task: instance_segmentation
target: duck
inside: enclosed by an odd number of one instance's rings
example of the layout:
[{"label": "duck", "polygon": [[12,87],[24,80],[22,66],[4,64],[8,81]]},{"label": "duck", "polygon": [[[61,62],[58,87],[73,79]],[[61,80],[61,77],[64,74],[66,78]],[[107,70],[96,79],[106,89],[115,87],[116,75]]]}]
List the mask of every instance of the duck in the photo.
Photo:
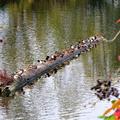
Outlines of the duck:
[{"label": "duck", "polygon": [[94,41],[96,38],[97,37],[94,36],[90,37],[90,39]]},{"label": "duck", "polygon": [[97,36],[95,34],[94,38],[97,39]]},{"label": "duck", "polygon": [[75,58],[78,58],[79,56],[79,54],[77,54],[76,53]]},{"label": "duck", "polygon": [[44,77],[47,78],[45,77],[50,77],[51,75],[49,73],[45,73]]},{"label": "duck", "polygon": [[48,73],[46,73],[47,77],[48,77],[52,76]]},{"label": "duck", "polygon": [[57,73],[57,68],[55,68],[54,71],[54,73]]},{"label": "duck", "polygon": [[54,55],[57,57],[60,57],[61,53],[62,52],[55,51]]},{"label": "duck", "polygon": [[9,87],[6,87],[2,92],[2,96],[4,96],[9,97],[9,96],[11,92],[9,89]]},{"label": "duck", "polygon": [[46,56],[46,60],[49,60],[50,57],[48,56]]},{"label": "duck", "polygon": [[60,57],[63,58],[64,56],[63,52],[62,54],[61,52]]},{"label": "duck", "polygon": [[37,69],[37,65],[30,65],[29,68],[32,69]]},{"label": "duck", "polygon": [[82,43],[85,44],[86,42],[87,41],[83,40]]},{"label": "duck", "polygon": [[70,48],[73,49],[75,48],[74,45],[71,45]]},{"label": "duck", "polygon": [[42,64],[44,63],[44,60],[39,60],[39,63]]},{"label": "duck", "polygon": [[55,55],[51,55],[50,61],[51,60],[56,60],[56,56]]},{"label": "duck", "polygon": [[6,41],[6,40],[4,36],[0,36],[0,43],[4,43],[5,45]]},{"label": "duck", "polygon": [[38,64],[40,61],[41,60],[37,60]]},{"label": "duck", "polygon": [[19,75],[22,75],[24,71],[23,69],[19,69],[18,72],[15,72]]},{"label": "duck", "polygon": [[77,49],[80,49],[80,45],[78,43],[77,45]]},{"label": "duck", "polygon": [[101,93],[95,93],[95,94],[101,101],[103,98],[103,94]]},{"label": "duck", "polygon": [[16,74],[16,76],[15,74],[13,78],[16,80],[18,79],[19,75]]},{"label": "duck", "polygon": [[3,39],[0,39],[0,43],[4,42],[3,41]]},{"label": "duck", "polygon": [[25,94],[25,92],[23,88],[22,87],[19,91],[20,93]]}]

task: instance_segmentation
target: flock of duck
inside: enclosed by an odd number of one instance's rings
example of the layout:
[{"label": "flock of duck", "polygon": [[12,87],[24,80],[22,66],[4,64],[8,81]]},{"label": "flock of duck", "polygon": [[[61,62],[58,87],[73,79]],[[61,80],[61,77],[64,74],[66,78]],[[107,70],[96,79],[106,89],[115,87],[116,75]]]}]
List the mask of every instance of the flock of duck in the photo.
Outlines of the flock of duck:
[{"label": "flock of duck", "polygon": [[[9,86],[15,81],[19,81],[17,80],[21,81],[20,80],[24,82],[23,80],[27,79],[28,81],[30,80],[29,78],[34,76],[38,76],[41,77],[38,75],[41,71],[43,74],[43,71],[45,72],[44,75],[48,77],[52,74],[50,73],[56,73],[58,69],[59,69],[65,65],[70,63],[69,62],[69,61],[80,56],[81,53],[85,53],[89,51],[90,51],[91,48],[95,48],[100,41],[102,40],[102,36],[96,36],[98,35],[94,36],[93,36],[85,40],[79,42],[75,45],[71,45],[70,48],[66,49],[61,52],[56,51],[55,53],[49,56],[46,56],[45,60],[37,60],[37,64],[35,65],[30,65],[25,69],[21,69],[17,71],[17,72],[12,75],[7,75],[7,73],[5,71],[3,72],[0,71],[0,87],[5,87],[4,92],[7,88],[8,91],[8,87],[5,86]],[[52,67],[55,62],[58,64],[54,67]],[[0,88],[0,89],[1,94],[3,90]],[[45,70],[46,70],[48,71],[46,73]],[[50,69],[48,70],[46,69]]]},{"label": "flock of duck", "polygon": [[[16,72],[14,76],[13,76],[15,80],[19,78],[17,77],[21,77],[23,75],[28,74],[28,72],[31,74],[35,72],[34,70],[36,70],[40,68],[41,69],[45,67],[50,65],[56,61],[59,60],[66,58],[68,56],[74,55],[72,59],[75,58],[79,57],[81,53],[85,53],[89,51],[91,50],[89,49],[96,47],[98,43],[99,43],[101,39],[97,36],[92,36],[94,37],[91,37],[87,39],[77,43],[76,45],[71,45],[70,48],[66,49],[61,52],[57,51],[55,51],[55,53],[50,56],[47,55],[45,59],[46,60],[37,60],[37,63],[39,64],[33,65],[27,66],[29,67],[25,69],[21,69]],[[69,64],[69,59],[66,60],[66,61],[61,64],[60,62],[60,67],[65,66],[63,65]],[[58,68],[56,67],[53,71],[56,73],[59,68],[58,66]],[[49,78],[50,74],[49,72],[45,74],[46,77],[46,74]]]},{"label": "flock of duck", "polygon": [[97,84],[91,88],[91,90],[95,90],[95,95],[97,95],[97,96],[100,100],[107,99],[109,100],[111,95],[112,96],[113,96],[117,98],[119,97],[119,93],[117,89],[113,87],[112,88],[111,80],[102,80],[98,79],[97,82]]}]

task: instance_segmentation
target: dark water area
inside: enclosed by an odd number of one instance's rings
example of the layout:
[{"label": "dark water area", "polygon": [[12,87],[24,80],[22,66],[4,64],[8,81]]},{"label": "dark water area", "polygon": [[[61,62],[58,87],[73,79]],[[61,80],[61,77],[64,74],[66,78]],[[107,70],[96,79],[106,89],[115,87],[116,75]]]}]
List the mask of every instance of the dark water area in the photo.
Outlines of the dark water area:
[{"label": "dark water area", "polygon": [[[120,4],[119,0],[114,1],[110,0],[52,0],[16,0],[6,1],[0,0],[0,39],[4,39],[0,44],[0,69],[6,69],[10,74],[21,68],[24,68],[30,64],[36,64],[38,59],[44,59],[48,55],[52,54],[57,50],[62,50],[79,41],[85,39],[90,36],[97,34],[101,34],[110,41],[113,38],[120,28],[120,24],[116,24],[115,21],[120,18]],[[111,73],[114,73],[116,69],[120,67],[120,63],[117,59],[117,56],[120,55],[120,36],[114,42],[110,43],[102,42],[98,47],[86,54],[81,55],[78,59],[71,61],[70,65],[68,65],[62,69],[56,74],[48,78],[41,79],[36,83],[32,89],[25,88],[25,95],[17,96],[13,99],[8,100],[0,98],[0,120],[58,120],[100,120],[96,117],[104,111],[108,103],[105,100],[102,106],[103,102],[98,101],[94,93],[90,89],[95,83],[96,79],[100,77],[103,78]]]}]

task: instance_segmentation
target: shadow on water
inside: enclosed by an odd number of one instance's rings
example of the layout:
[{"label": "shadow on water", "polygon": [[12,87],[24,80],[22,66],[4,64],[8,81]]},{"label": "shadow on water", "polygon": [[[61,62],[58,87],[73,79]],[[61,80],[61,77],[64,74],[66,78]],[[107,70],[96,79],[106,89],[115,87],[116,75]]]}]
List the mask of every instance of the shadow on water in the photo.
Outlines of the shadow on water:
[{"label": "shadow on water", "polygon": [[[0,68],[7,69],[11,74],[18,69],[23,68],[29,65],[29,64],[36,63],[37,59],[44,59],[48,55],[52,54],[55,50],[61,50],[67,48],[69,45],[74,44],[80,40],[82,40],[97,33],[103,34],[107,39],[111,39],[116,33],[119,29],[119,25],[115,24],[115,22],[120,16],[119,12],[120,8],[115,6],[103,0],[98,1],[96,0],[53,0],[22,0],[18,2],[11,1],[9,2],[2,2],[0,5],[0,37],[4,37],[4,44],[0,44]],[[120,43],[119,38],[111,44],[103,43],[89,53],[81,55],[77,60],[73,60],[69,65],[59,71],[56,75],[52,75],[50,78],[46,78],[37,82],[34,86],[30,91],[26,89],[26,93],[22,96],[18,96],[13,99],[9,100],[0,99],[0,120],[9,119],[28,119],[33,120],[33,118],[37,120],[64,120],[68,119],[85,120],[97,120],[97,115],[101,114],[105,108],[105,107],[98,103],[97,105],[92,106],[92,102],[96,102],[96,98],[90,90],[91,86],[94,84],[96,79],[100,77],[104,78],[108,74],[116,70],[120,66],[120,62],[117,61],[117,56],[120,55],[120,49],[119,45]],[[6,113],[5,109],[9,109]]]}]

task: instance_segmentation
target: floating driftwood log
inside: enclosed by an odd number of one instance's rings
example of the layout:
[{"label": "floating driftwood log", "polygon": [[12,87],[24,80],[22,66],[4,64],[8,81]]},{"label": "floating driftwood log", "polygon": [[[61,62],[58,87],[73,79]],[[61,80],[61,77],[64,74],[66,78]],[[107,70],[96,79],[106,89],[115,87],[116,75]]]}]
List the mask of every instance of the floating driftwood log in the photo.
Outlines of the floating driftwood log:
[{"label": "floating driftwood log", "polygon": [[[56,73],[58,69],[59,69],[65,65],[69,63],[69,61],[80,56],[81,53],[85,53],[89,51],[90,51],[91,48],[95,48],[100,41],[102,41],[103,37],[101,36],[95,35],[97,36],[93,36],[87,39],[77,43],[76,45],[71,45],[70,48],[66,49],[61,52],[56,51],[53,55],[49,56],[47,56],[45,60],[38,60],[38,64],[29,66],[29,67],[25,69],[21,69],[15,73],[16,74],[10,76],[10,77],[6,75],[6,81],[9,81],[5,83],[4,80],[1,82],[0,93],[1,96],[9,97],[10,96],[14,96],[17,91],[22,91],[23,87],[24,87],[31,84],[36,80],[40,78],[41,76],[45,76],[44,75],[49,77],[51,73]],[[3,79],[5,76],[5,75],[3,75]]]}]

